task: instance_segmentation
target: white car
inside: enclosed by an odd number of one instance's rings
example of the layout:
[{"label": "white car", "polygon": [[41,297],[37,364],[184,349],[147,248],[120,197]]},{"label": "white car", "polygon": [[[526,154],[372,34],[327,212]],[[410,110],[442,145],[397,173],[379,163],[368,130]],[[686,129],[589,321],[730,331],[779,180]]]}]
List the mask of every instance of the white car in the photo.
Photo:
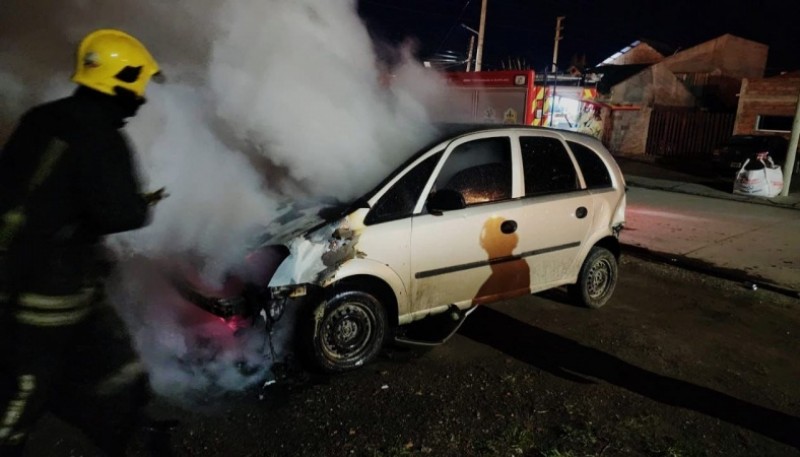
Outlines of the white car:
[{"label": "white car", "polygon": [[414,340],[405,330],[436,315],[444,316],[452,332],[475,306],[566,285],[575,301],[595,309],[607,303],[617,283],[618,234],[624,224],[626,200],[624,179],[614,159],[596,138],[577,133],[546,128],[497,126],[450,126],[436,143],[413,156],[375,189],[346,208],[316,206],[297,202],[284,206],[280,215],[271,223],[252,256],[263,273],[251,291],[234,296],[208,296],[184,282],[178,285],[185,298],[223,317],[239,314],[262,315],[269,323],[279,320],[286,307],[300,307],[298,337],[310,361],[322,370],[336,372],[356,368],[372,360],[389,338]]}]

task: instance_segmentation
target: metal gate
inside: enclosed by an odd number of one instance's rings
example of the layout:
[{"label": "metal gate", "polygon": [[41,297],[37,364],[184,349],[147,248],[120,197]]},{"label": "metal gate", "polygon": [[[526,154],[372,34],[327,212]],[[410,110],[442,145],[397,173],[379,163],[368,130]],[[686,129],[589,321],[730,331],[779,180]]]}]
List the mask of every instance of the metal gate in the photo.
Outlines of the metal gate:
[{"label": "metal gate", "polygon": [[699,156],[710,155],[713,148],[731,136],[734,127],[735,113],[728,113],[706,112],[675,108],[656,107],[652,110],[649,126],[646,149],[646,154],[665,157],[684,156]]}]

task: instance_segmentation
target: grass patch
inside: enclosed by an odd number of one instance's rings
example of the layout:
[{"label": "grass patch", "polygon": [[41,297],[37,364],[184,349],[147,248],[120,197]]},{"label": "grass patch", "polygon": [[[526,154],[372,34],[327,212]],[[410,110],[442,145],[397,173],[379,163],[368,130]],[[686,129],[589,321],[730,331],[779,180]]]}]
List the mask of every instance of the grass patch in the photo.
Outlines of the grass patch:
[{"label": "grass patch", "polygon": [[504,430],[497,436],[482,443],[476,449],[480,455],[491,456],[500,456],[529,455],[535,444],[534,436],[534,432],[525,426],[517,425],[512,425]]},{"label": "grass patch", "polygon": [[572,451],[561,451],[557,449],[552,449],[542,453],[542,457],[576,457],[576,453],[575,455]]}]

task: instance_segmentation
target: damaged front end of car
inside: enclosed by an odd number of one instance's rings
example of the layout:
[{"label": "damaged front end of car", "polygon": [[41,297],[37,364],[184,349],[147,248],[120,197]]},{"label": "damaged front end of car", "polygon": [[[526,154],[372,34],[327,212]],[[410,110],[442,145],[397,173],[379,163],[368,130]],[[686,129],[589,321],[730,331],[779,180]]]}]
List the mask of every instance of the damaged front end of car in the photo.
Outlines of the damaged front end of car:
[{"label": "damaged front end of car", "polygon": [[346,214],[347,208],[304,202],[294,202],[282,206],[276,216],[254,243],[256,247],[249,252],[239,274],[232,274],[230,281],[239,284],[234,287],[207,287],[194,271],[191,275],[184,271],[173,272],[170,279],[173,286],[183,299],[224,320],[262,319],[269,333],[289,309],[301,309],[307,301],[317,301],[321,299],[326,277],[332,276],[338,266],[356,255],[354,246],[357,236],[348,227]]},{"label": "damaged front end of car", "polygon": [[255,318],[259,316],[270,326],[280,320],[291,301],[302,299],[309,295],[309,291],[316,288],[309,284],[274,287],[261,287],[254,285],[247,285],[239,294],[228,297],[211,296],[201,292],[182,278],[173,276],[172,283],[183,299],[216,316],[226,320],[237,318]]}]

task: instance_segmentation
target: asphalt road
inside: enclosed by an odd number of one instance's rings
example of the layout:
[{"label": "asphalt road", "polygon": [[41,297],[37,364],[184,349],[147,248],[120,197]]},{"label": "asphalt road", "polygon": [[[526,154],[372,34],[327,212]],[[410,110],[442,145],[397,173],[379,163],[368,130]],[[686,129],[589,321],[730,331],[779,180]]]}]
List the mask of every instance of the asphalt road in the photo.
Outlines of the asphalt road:
[{"label": "asphalt road", "polygon": [[[626,455],[679,456],[702,455],[755,456],[800,456],[800,365],[796,356],[800,351],[800,300],[670,267],[624,257],[617,292],[604,309],[591,310],[570,306],[558,290],[480,308],[448,343],[428,351],[386,350],[377,362],[354,373],[330,377],[308,377],[297,382],[229,396],[212,411],[188,411],[160,400],[153,410],[159,417],[180,419],[171,447],[178,456],[543,456]],[[69,428],[47,417],[35,434],[27,456],[92,456],[96,454]],[[148,455],[141,448],[131,455]]]}]

